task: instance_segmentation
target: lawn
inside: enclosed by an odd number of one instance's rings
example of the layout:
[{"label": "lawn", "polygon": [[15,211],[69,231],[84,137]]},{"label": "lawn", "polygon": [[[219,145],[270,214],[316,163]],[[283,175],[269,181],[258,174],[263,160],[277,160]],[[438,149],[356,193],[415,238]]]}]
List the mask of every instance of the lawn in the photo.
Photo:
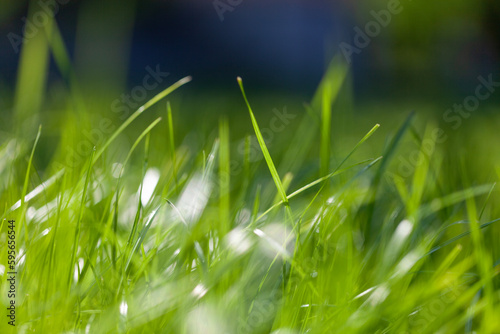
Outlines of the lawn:
[{"label": "lawn", "polygon": [[[190,78],[169,79],[158,85],[155,94],[136,106],[110,112],[109,103],[96,102],[82,93],[57,30],[48,46],[67,85],[48,106],[26,116],[21,108],[2,114],[0,157],[0,203],[3,209],[0,234],[2,318],[0,332],[45,333],[500,333],[500,245],[500,218],[498,182],[500,169],[498,106],[484,101],[472,115],[449,123],[440,104],[430,101],[376,102],[356,100],[349,88],[350,70],[339,57],[333,59],[312,99],[265,97],[241,78],[234,78],[234,87],[242,92],[238,98],[226,100],[208,95],[189,95]],[[36,98],[36,81],[23,80],[11,94],[28,105]],[[24,54],[20,72],[38,69],[36,61]]]}]

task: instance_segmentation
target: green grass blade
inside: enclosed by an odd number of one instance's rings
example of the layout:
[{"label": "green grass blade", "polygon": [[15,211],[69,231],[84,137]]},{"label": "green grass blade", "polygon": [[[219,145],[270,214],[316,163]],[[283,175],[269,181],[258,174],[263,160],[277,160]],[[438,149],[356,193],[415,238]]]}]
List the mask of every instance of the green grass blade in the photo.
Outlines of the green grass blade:
[{"label": "green grass blade", "polygon": [[320,175],[325,175],[330,169],[331,134],[332,112],[332,107],[337,99],[348,73],[348,67],[341,55],[338,55],[333,58],[316,94],[313,100],[313,104],[316,108],[320,100],[321,108],[321,131],[320,154]]},{"label": "green grass blade", "polygon": [[330,151],[331,129],[332,97],[331,99],[332,90],[330,82],[327,81],[323,87],[322,98],[321,136],[320,151],[320,171],[321,175],[325,175],[330,169],[329,167],[330,161]]},{"label": "green grass blade", "polygon": [[380,126],[379,124],[376,124],[355,146],[350,152],[342,161],[337,167],[335,171],[334,169],[334,172],[340,168],[357,150],[361,145],[365,142],[377,131]]},{"label": "green grass blade", "polygon": [[185,77],[164,90],[151,99],[142,106],[137,109],[128,119],[124,121],[121,125],[111,136],[99,150],[94,157],[93,164],[95,163],[108,147],[136,118],[146,110],[165,97],[183,85],[191,81],[191,77]]},{"label": "green grass blade", "polygon": [[130,158],[135,149],[145,136],[149,134],[150,132],[162,119],[163,118],[159,117],[148,126],[139,136],[135,141],[128,153],[125,160],[124,161],[121,171],[120,176],[120,178],[123,174],[124,169]]},{"label": "green grass blade", "polygon": [[132,260],[133,255],[139,248],[143,243],[147,233],[149,230],[151,226],[153,221],[157,214],[159,210],[164,204],[162,203],[156,207],[148,217],[140,233],[139,234],[138,238],[134,244],[130,253],[126,259],[125,260],[125,271],[128,271],[128,269]]},{"label": "green grass blade", "polygon": [[67,286],[68,292],[70,291],[71,287],[72,280],[74,267],[78,250],[79,240],[80,239],[81,223],[83,216],[87,194],[88,187],[93,164],[92,163],[94,157],[95,151],[95,146],[89,161],[89,165],[87,169],[87,174],[85,180],[80,206],[80,208],[76,224],[74,237],[73,242],[73,249],[71,255],[71,259],[69,265],[69,271],[68,275]]},{"label": "green grass blade", "polygon": [[24,181],[21,198],[21,208],[24,208],[27,191],[28,187],[31,168],[34,156],[34,153],[39,140],[41,135],[42,126],[40,125],[38,130],[32,150],[30,156],[28,163],[27,170],[25,176]]},{"label": "green grass blade", "polygon": [[[138,204],[134,221],[133,226],[129,235],[125,252],[124,253],[126,257],[128,254],[129,248],[135,235],[139,221],[140,215],[142,208],[142,197],[144,177],[146,172],[148,162],[149,144],[149,132],[145,142],[144,164],[143,169],[142,180],[139,193]],[[141,139],[139,137],[136,143]]]},{"label": "green grass blade", "polygon": [[434,151],[435,141],[431,139],[432,126],[428,126],[420,145],[420,152],[413,176],[411,194],[407,205],[408,207],[408,216],[411,217],[416,213],[421,204],[422,197],[424,192],[430,166],[430,161]]},{"label": "green grass blade", "polygon": [[478,220],[481,220],[482,217],[486,208],[487,204],[488,203],[493,191],[496,186],[496,181],[491,187],[491,188],[483,205],[479,215],[478,218]]},{"label": "green grass blade", "polygon": [[[366,160],[352,165],[343,169],[335,171],[330,174],[320,178],[300,188],[289,195],[288,200],[294,197],[308,189],[318,184],[327,180],[332,177],[345,172],[357,166],[365,163],[370,161],[370,164],[364,168],[369,168],[379,161],[382,157],[377,158],[373,160],[373,159]],[[257,220],[258,221],[265,216],[271,211],[275,208],[284,203],[285,202],[281,201],[273,205],[258,217]]]},{"label": "green grass blade", "polygon": [[[372,220],[375,207],[375,203],[380,183],[385,172],[396,151],[399,144],[407,131],[408,130],[415,115],[415,112],[412,111],[408,116],[391,141],[388,146],[384,151],[383,158],[379,167],[372,181],[369,192],[367,195],[368,207],[366,213],[366,218],[370,223]],[[369,233],[369,235],[376,235],[374,229],[379,227],[375,224],[371,224],[372,229]]]},{"label": "green grass blade", "polygon": [[219,209],[221,229],[222,235],[225,235],[230,229],[230,153],[229,130],[229,126],[226,118],[219,121],[219,139],[220,143],[219,154]]},{"label": "green grass blade", "polygon": [[248,108],[252,123],[258,142],[263,154],[271,174],[279,194],[284,204],[288,206],[288,199],[284,188],[278,173],[268,150],[259,127],[256,119],[246,96],[243,85],[242,79],[238,76],[237,80],[239,84],[243,97]]},{"label": "green grass blade", "polygon": [[169,140],[170,150],[172,162],[173,176],[175,184],[175,188],[177,192],[178,187],[177,168],[177,160],[175,147],[174,134],[174,129],[172,113],[170,102],[168,100],[167,105],[168,129],[169,129]]},{"label": "green grass blade", "polygon": [[[425,257],[445,247],[450,244],[467,236],[472,233],[470,232],[472,231],[468,231],[460,234],[454,237],[453,237],[446,241],[433,248],[427,253],[422,257]],[[495,223],[500,222],[500,219],[496,219],[489,222],[479,225],[478,229],[483,229]]]},{"label": "green grass blade", "polygon": [[458,191],[447,195],[440,198],[437,198],[428,203],[421,205],[416,215],[420,219],[424,218],[444,208],[466,200],[475,196],[482,195],[489,192],[491,188],[491,185],[481,185]]},{"label": "green grass blade", "polygon": [[26,232],[25,238],[28,238],[28,236],[25,223],[24,225],[25,215],[27,209],[25,203],[26,196],[28,188],[32,165],[35,151],[39,140],[41,135],[42,128],[41,124],[38,129],[37,135],[32,149],[28,163],[27,169],[24,180],[20,202],[20,211],[18,220],[19,222],[19,230],[22,230],[22,226],[25,225],[25,234]]}]

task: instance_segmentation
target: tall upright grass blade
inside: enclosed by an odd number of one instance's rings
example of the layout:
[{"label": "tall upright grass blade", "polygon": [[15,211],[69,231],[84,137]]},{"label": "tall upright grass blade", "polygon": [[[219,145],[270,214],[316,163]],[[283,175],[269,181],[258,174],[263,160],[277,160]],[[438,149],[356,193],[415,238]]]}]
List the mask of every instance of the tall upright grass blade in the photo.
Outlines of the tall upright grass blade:
[{"label": "tall upright grass blade", "polygon": [[124,169],[132,155],[132,154],[138,145],[142,140],[145,137],[150,134],[151,130],[163,119],[159,117],[148,126],[138,137],[133,144],[126,157],[122,165],[122,168],[120,174],[120,180],[123,173]]},{"label": "tall upright grass blade", "polygon": [[[469,224],[475,259],[478,267],[478,271],[480,276],[484,282],[484,303],[491,304],[495,298],[494,293],[493,278],[495,275],[492,270],[493,260],[490,253],[486,251],[486,245],[480,228],[475,198],[469,187],[467,190],[469,196],[466,199],[466,208]],[[489,332],[487,322],[488,324],[488,319],[492,318],[492,310],[487,308],[483,314],[483,319],[481,328],[481,332]],[[465,171],[465,161],[462,159],[462,169],[461,167],[463,181],[468,188],[469,182],[468,177]]]},{"label": "tall upright grass blade", "polygon": [[325,175],[330,169],[331,134],[332,116],[332,107],[337,99],[348,72],[348,67],[341,55],[338,55],[333,58],[329,67],[321,83],[316,96],[313,101],[314,106],[319,103],[316,101],[321,101],[321,133],[320,156],[320,171],[321,175]]},{"label": "tall upright grass blade", "polygon": [[[75,263],[80,239],[81,225],[86,205],[85,205],[90,178],[93,165],[92,162],[96,151],[94,146],[88,165],[85,181],[81,199],[79,213],[77,219],[75,228],[75,232],[73,240],[73,248],[71,254],[71,259],[69,265],[69,270],[67,282],[67,286],[68,292],[70,291]],[[80,275],[80,272],[77,274]]]},{"label": "tall upright grass blade", "polygon": [[[20,204],[20,211],[18,220],[19,224],[19,230],[21,230],[25,219],[25,214],[27,209],[25,203],[29,182],[34,155],[37,145],[41,135],[42,126],[40,125],[32,148],[25,176],[21,195]],[[28,238],[28,232],[25,224],[25,238]]]},{"label": "tall upright grass blade", "polygon": [[[139,223],[140,214],[142,209],[142,195],[144,183],[144,177],[146,172],[148,160],[149,148],[149,133],[148,129],[153,127],[151,126],[144,131],[147,133],[145,144],[144,162],[142,180],[139,192],[138,204],[135,217],[132,228],[129,235],[127,242],[126,248],[124,253],[127,257],[129,250],[129,248],[135,236],[136,231]],[[136,141],[137,144],[142,138],[142,135]],[[135,147],[136,145],[132,146]]]},{"label": "tall upright grass blade", "polygon": [[496,181],[491,187],[491,188],[483,205],[481,210],[480,211],[478,218],[478,220],[482,220],[481,219],[485,211],[487,204],[489,201],[494,190],[496,186]]},{"label": "tall upright grass blade", "polygon": [[[360,162],[340,170],[338,170],[316,180],[306,185],[291,193],[288,197],[290,199],[294,197],[308,189],[316,185],[329,179],[330,178],[345,172],[355,167],[365,163],[370,162],[368,166],[363,169],[363,171],[369,168],[382,159],[380,156],[379,158],[367,160]],[[271,211],[275,208],[284,203],[281,201],[272,206],[258,217],[257,221],[264,217]]]},{"label": "tall upright grass blade", "polygon": [[428,126],[421,142],[420,152],[417,164],[416,164],[412,183],[411,194],[407,205],[408,207],[408,216],[413,217],[420,207],[427,179],[427,175],[430,167],[430,161],[434,151],[435,141],[430,139],[433,131],[434,127]]},{"label": "tall upright grass blade", "polygon": [[237,80],[239,84],[243,97],[248,108],[252,123],[258,142],[267,164],[275,184],[282,201],[286,205],[288,205],[288,199],[279,175],[272,159],[266,145],[259,127],[256,119],[251,108],[245,93],[242,80],[239,76]]}]

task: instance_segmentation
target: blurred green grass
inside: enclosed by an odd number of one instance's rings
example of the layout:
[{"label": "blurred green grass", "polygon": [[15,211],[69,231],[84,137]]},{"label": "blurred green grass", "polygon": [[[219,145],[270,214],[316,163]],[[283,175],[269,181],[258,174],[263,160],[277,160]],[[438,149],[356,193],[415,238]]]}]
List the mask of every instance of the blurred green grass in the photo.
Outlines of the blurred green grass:
[{"label": "blurred green grass", "polygon": [[[151,107],[139,114],[132,107],[124,120],[111,110],[113,92],[93,99],[78,82],[54,25],[31,48],[49,48],[66,80],[64,85],[49,87],[45,104],[38,98],[47,91],[43,81],[20,81],[16,90],[4,98],[14,104],[13,113],[3,113],[0,153],[0,201],[4,218],[17,220],[18,277],[16,302],[18,331],[26,333],[397,333],[496,333],[500,330],[498,273],[500,256],[496,181],[500,178],[499,158],[494,145],[499,139],[497,106],[487,101],[455,131],[441,117],[449,105],[441,101],[355,100],[345,66],[334,60],[313,98],[304,105],[304,98],[258,93],[251,87],[244,87],[258,125],[252,122],[243,98],[228,92],[190,92],[188,84],[151,105],[150,96],[142,102]],[[47,67],[24,52],[20,71],[45,76]],[[7,306],[6,266],[2,254],[1,305]],[[0,234],[0,253],[7,254],[6,222]],[[440,127],[448,138],[443,143],[432,140],[432,131]],[[263,141],[256,141],[254,132],[261,133],[271,159],[262,158]],[[357,148],[357,143],[378,123],[382,126]],[[5,319],[0,324],[1,333],[12,331]],[[278,189],[286,194],[290,203],[284,207]],[[338,174],[321,179],[338,168]],[[129,120],[130,126],[118,132]],[[320,180],[305,190],[301,188]]]}]

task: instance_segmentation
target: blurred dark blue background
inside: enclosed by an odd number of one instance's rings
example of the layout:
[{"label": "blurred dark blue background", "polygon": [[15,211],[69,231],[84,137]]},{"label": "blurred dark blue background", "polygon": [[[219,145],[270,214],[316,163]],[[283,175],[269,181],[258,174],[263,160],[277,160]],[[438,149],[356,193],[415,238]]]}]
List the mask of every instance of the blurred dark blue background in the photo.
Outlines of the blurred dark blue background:
[{"label": "blurred dark blue background", "polygon": [[[333,1],[319,0],[265,0],[219,1],[232,8],[223,13],[223,21],[211,0],[155,1],[109,1],[87,0],[60,5],[55,16],[79,76],[99,90],[121,81],[133,86],[144,77],[145,67],[160,64],[161,69],[170,73],[175,80],[188,74],[194,76],[193,87],[201,89],[215,89],[235,86],[235,76],[240,75],[251,85],[264,89],[309,95],[314,91],[330,59],[338,52],[340,42],[352,43],[356,26],[363,28],[365,23],[373,19],[369,11],[387,8],[387,2],[374,0],[363,3],[346,0]],[[498,71],[499,40],[498,21],[499,6],[496,0],[457,0],[452,4],[426,4],[402,0],[403,11],[358,55],[353,55],[353,70],[355,93],[368,95],[387,94],[435,94],[468,92],[478,75]],[[24,24],[23,17],[27,15],[28,5],[27,1],[3,1],[0,7],[0,46],[1,82],[6,86],[14,85],[19,55],[14,52],[6,36],[11,32],[20,33]],[[50,80],[58,77],[55,66],[51,66]],[[37,0],[32,3],[46,2],[56,0]]]}]

